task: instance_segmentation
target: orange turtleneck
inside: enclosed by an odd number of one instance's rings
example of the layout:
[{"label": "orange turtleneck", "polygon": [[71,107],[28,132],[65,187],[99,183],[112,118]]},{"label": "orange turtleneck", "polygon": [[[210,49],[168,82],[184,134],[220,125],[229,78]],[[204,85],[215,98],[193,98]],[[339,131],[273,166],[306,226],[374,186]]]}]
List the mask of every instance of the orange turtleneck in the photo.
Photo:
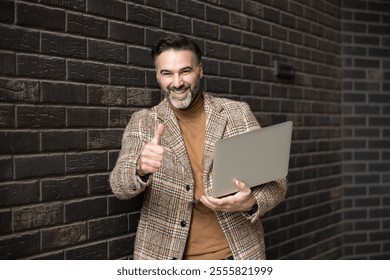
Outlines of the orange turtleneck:
[{"label": "orange turtleneck", "polygon": [[[205,206],[199,201],[194,207],[186,248],[184,255],[184,259],[224,259],[228,257],[232,254],[227,242],[226,238],[218,222],[215,212]],[[203,179],[204,159],[205,129],[206,118],[204,107],[204,98],[202,93],[198,93],[191,105],[186,110],[180,110],[173,108],[179,123],[185,145],[190,162],[195,184],[194,199],[198,201],[204,193]]]}]

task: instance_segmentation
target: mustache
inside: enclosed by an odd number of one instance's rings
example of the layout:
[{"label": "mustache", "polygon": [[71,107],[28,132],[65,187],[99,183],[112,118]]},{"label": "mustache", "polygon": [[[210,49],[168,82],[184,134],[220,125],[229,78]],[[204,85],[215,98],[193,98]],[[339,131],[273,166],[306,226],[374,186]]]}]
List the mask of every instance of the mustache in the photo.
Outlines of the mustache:
[{"label": "mustache", "polygon": [[187,84],[185,84],[179,87],[169,86],[167,89],[171,91],[183,91],[191,88],[191,85]]}]

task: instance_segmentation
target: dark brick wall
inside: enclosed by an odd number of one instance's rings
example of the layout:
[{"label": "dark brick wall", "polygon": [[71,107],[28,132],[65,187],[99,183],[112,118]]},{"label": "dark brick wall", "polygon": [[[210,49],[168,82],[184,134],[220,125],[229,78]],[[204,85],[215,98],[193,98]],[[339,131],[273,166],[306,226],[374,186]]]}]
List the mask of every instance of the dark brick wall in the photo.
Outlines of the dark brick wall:
[{"label": "dark brick wall", "polygon": [[[346,129],[342,114],[348,91],[343,87],[341,41],[342,10],[338,0],[254,1],[246,0],[162,1],[148,0],[122,1],[0,0],[0,259],[108,259],[131,258],[141,199],[120,201],[111,194],[107,181],[108,174],[114,165],[119,151],[123,129],[134,111],[157,104],[161,99],[149,53],[150,46],[159,38],[168,33],[181,33],[193,37],[203,49],[206,76],[203,81],[205,88],[214,94],[248,102],[263,126],[293,119],[294,127],[288,195],[286,200],[264,218],[268,259],[340,259],[343,254],[343,224],[343,218],[348,218],[348,211],[343,215],[343,203],[355,203],[355,189],[352,184],[343,192],[343,179],[356,177],[354,172],[344,177],[341,169],[346,167],[346,154],[342,150]],[[295,67],[294,79],[275,78],[274,60],[286,61]],[[374,236],[381,250],[390,250],[383,239],[379,239],[379,229],[390,225],[378,217]],[[386,189],[378,182],[374,199],[379,199],[382,206],[390,201],[378,195]],[[388,40],[384,34],[378,51],[386,54],[384,46]],[[378,170],[374,174],[380,174],[382,182],[389,181],[388,174]],[[389,132],[377,123],[376,128],[384,138]],[[375,58],[383,69],[388,68],[388,61]],[[381,18],[380,30],[388,20],[385,14]],[[380,105],[382,115],[389,111],[385,105]],[[358,221],[361,226],[372,224],[363,219]],[[381,83],[383,94],[390,85]],[[384,160],[389,153],[377,151]],[[364,184],[361,189],[368,193],[368,187]],[[369,168],[385,168],[374,164]],[[345,225],[355,225],[353,219]],[[383,71],[383,79],[390,75]],[[375,145],[386,145],[382,140]],[[351,197],[343,200],[343,194]]]},{"label": "dark brick wall", "polygon": [[344,204],[344,234],[343,238],[345,258],[364,259],[390,259],[390,3],[386,1],[344,1],[343,10],[343,63],[344,67],[343,100],[343,145],[344,149],[343,160]]}]

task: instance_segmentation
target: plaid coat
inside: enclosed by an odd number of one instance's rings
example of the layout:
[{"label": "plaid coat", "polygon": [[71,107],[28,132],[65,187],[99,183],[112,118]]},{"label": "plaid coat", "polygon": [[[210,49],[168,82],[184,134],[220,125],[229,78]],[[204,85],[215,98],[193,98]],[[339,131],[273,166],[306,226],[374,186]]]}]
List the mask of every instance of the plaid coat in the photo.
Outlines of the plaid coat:
[{"label": "plaid coat", "polygon": [[[189,161],[176,117],[166,98],[157,106],[134,113],[124,132],[121,151],[115,167],[110,175],[110,184],[113,192],[119,199],[130,199],[144,192],[144,199],[135,242],[134,259],[182,259],[186,244],[192,212],[194,189],[194,181]],[[256,199],[259,207],[257,212],[251,215],[239,212],[231,213],[216,212],[217,218],[224,232],[235,259],[265,259],[264,235],[260,217],[273,208],[284,198],[287,188],[287,182],[284,177],[276,181],[253,188],[252,192]],[[204,94],[205,100],[206,124],[206,134],[203,179],[205,195],[211,195],[212,183],[212,171],[214,144],[218,139],[228,137],[261,128],[246,103],[215,97]],[[160,144],[165,148],[163,162],[158,172],[151,175],[145,184],[136,174],[136,163],[144,145],[153,138],[158,123],[165,123],[165,129]]]}]

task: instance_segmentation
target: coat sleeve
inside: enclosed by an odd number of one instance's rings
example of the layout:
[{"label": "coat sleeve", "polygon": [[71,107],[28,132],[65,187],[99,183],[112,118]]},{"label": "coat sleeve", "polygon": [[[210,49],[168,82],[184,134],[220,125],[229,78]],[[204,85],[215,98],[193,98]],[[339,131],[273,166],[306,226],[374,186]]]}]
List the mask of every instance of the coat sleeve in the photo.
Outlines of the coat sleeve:
[{"label": "coat sleeve", "polygon": [[[258,205],[258,209],[255,213],[251,214],[244,212],[243,215],[252,222],[256,221],[258,219],[271,210],[275,207],[284,199],[287,192],[287,178],[282,178],[253,188],[252,189],[252,193],[254,196]],[[246,119],[246,122],[248,130],[249,131],[260,128],[260,126],[252,112],[250,110],[248,105],[244,103],[243,110],[243,115]]]},{"label": "coat sleeve", "polygon": [[137,161],[145,144],[151,139],[151,127],[155,127],[151,123],[151,118],[146,109],[141,111],[133,114],[133,115],[123,134],[121,150],[118,157],[116,164],[109,177],[110,186],[114,194],[120,199],[129,199],[134,197],[143,192],[150,182],[150,177],[147,182],[143,182],[136,174],[136,169]]}]

